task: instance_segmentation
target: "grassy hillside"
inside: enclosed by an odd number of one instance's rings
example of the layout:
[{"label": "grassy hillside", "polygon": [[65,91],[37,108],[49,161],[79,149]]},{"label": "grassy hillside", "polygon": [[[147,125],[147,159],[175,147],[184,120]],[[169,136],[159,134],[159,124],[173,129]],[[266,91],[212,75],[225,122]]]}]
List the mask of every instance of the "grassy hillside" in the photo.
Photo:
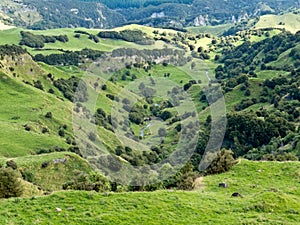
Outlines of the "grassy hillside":
[{"label": "grassy hillside", "polygon": [[[43,31],[29,31],[37,35],[68,35],[69,41],[65,43],[57,41],[53,43],[46,43],[43,49],[26,48],[32,54],[41,53],[46,55],[69,50],[79,50],[87,48],[108,52],[107,57],[102,59],[101,66],[110,68],[119,57],[126,59],[126,54],[122,57],[122,50],[118,51],[121,56],[111,57],[109,52],[117,49],[128,48],[139,49],[154,49],[158,50],[171,48],[176,50],[184,47],[185,51],[184,57],[193,57],[179,66],[148,65],[146,61],[131,68],[105,74],[105,79],[96,73],[96,79],[88,82],[88,91],[91,93],[95,91],[99,94],[95,107],[90,109],[93,114],[95,109],[101,108],[108,116],[115,101],[111,99],[116,97],[124,87],[133,83],[133,74],[136,79],[148,79],[149,74],[156,79],[163,79],[165,82],[158,82],[155,87],[157,91],[169,89],[170,91],[175,84],[182,87],[192,80],[201,85],[193,85],[188,91],[192,98],[199,114],[200,121],[204,122],[211,113],[206,101],[201,100],[201,89],[210,82],[206,74],[208,70],[210,78],[214,77],[215,69],[218,64],[213,58],[225,51],[241,45],[249,39],[252,44],[265,40],[267,36],[265,31],[255,32],[241,32],[238,36],[222,37],[214,37],[208,34],[195,34],[179,32],[167,29],[158,29],[137,25],[130,25],[115,29],[115,31],[128,30],[141,30],[155,42],[151,45],[141,45],[120,40],[106,39],[100,39],[100,43],[96,43],[85,34],[81,34],[79,39],[74,37],[76,31],[80,30],[95,35],[101,30],[90,30],[81,28],[75,29],[66,28]],[[14,157],[32,154],[42,149],[48,149],[57,146],[68,149],[67,139],[74,137],[71,128],[72,104],[54,84],[55,80],[62,78],[66,80],[72,76],[81,77],[85,74],[79,67],[73,65],[67,66],[56,65],[51,66],[41,62],[36,63],[26,54],[13,60],[5,56],[1,61],[3,65],[1,78],[4,82],[0,82],[2,98],[9,101],[3,101],[0,124],[4,134],[0,137],[2,147],[0,151],[1,155],[8,157]],[[272,78],[282,75],[288,75],[288,71],[274,69],[262,70],[258,67],[254,69],[257,77],[249,77],[248,81],[252,99],[259,99],[263,88],[260,83],[268,78]],[[240,84],[225,93],[227,111],[235,112],[235,107],[245,98],[245,92],[241,90],[244,84]],[[111,130],[99,126],[98,133],[100,138],[110,151],[114,152],[117,147],[122,145]],[[22,29],[17,28],[0,32],[0,44],[16,44],[20,43]],[[266,66],[274,66],[278,64],[285,64],[290,65],[295,62],[289,56],[290,48],[279,56],[277,60],[271,62]],[[262,107],[270,108],[270,102],[257,102],[245,108],[244,112]],[[144,124],[139,125],[133,124],[129,127],[137,137]],[[42,83],[44,91],[33,87],[33,83],[38,80]],[[173,140],[169,137],[164,145],[167,148],[173,148]],[[170,125],[168,121],[164,121],[170,132],[177,124]],[[59,132],[66,124],[65,137],[60,136]],[[263,60],[264,54],[259,53],[255,59],[259,61]],[[270,37],[276,36],[279,32],[274,30],[269,32]],[[54,114],[52,119],[45,118],[47,112]],[[149,108],[146,110],[149,116],[151,104],[142,103]],[[161,64],[165,59],[161,57],[155,60]],[[202,61],[203,54],[211,58]],[[25,130],[25,126],[31,126],[31,132]],[[106,83],[106,91],[99,88]],[[50,132],[42,133],[43,128],[47,128]],[[138,53],[150,56],[150,52]],[[176,113],[172,107],[166,110],[174,111],[173,117]],[[156,105],[162,100],[154,99]],[[158,131],[153,128],[152,135]],[[181,48],[172,45],[177,43]],[[48,93],[51,88],[54,94]],[[114,79],[110,81],[106,81],[110,77]],[[135,87],[134,92],[140,92]],[[12,134],[18,133],[17,138]],[[82,67],[89,66],[89,62]],[[127,91],[129,95],[133,91]],[[94,87],[97,82],[98,88]],[[178,61],[186,60],[182,58]],[[51,74],[52,78],[47,77]]]},{"label": "grassy hillside", "polygon": [[[30,154],[39,149],[52,147],[57,145],[62,146],[66,146],[63,139],[57,136],[51,128],[57,127],[66,122],[70,124],[66,118],[71,116],[66,112],[70,112],[70,103],[62,104],[61,100],[44,93],[34,88],[29,88],[23,84],[15,81],[5,75],[1,74],[0,76],[0,80],[2,104],[0,116],[1,120],[0,123],[2,134],[0,138],[1,147],[0,154],[4,156],[11,157]],[[56,117],[54,121],[50,123],[44,116],[48,111],[52,111]],[[49,134],[42,134],[41,131],[43,126],[52,130]],[[31,132],[26,131],[24,127],[26,125],[33,127]]]},{"label": "grassy hillside", "polygon": [[[5,224],[93,224],[217,224],[221,223],[226,224],[299,224],[300,197],[299,186],[300,176],[299,163],[253,162],[242,160],[240,164],[236,165],[230,172],[219,175],[205,177],[201,184],[201,188],[192,192],[172,191],[143,192],[127,193],[112,193],[108,195],[103,194],[73,191],[56,193],[46,197],[39,197],[28,199],[20,199],[0,200],[0,223]],[[227,182],[230,187],[225,189],[217,187],[220,182]],[[232,193],[238,191],[243,197],[231,197]],[[59,207],[62,211],[55,211]]]},{"label": "grassy hillside", "polygon": [[6,23],[13,24],[22,24],[26,26],[28,26],[33,25],[33,24],[42,20],[42,16],[39,14],[35,8],[32,8],[28,9],[24,4],[23,6],[22,1],[20,1],[2,0],[4,1],[1,1],[0,5],[2,8],[0,15],[0,19],[4,19]]},{"label": "grassy hillside", "polygon": [[[8,160],[15,160],[20,171],[31,173],[35,180],[30,183],[22,181],[26,187],[23,197],[39,196],[48,191],[60,191],[63,184],[76,178],[82,173],[89,174],[92,168],[83,158],[70,152],[80,153],[77,147],[83,147],[82,154],[87,150],[87,154],[105,150],[116,155],[126,164],[138,165],[155,164],[168,157],[176,147],[183,132],[194,127],[190,121],[199,119],[200,125],[195,132],[200,134],[194,155],[191,160],[196,169],[209,137],[211,108],[203,91],[207,86],[216,87],[215,76],[223,87],[227,113],[232,122],[227,126],[231,133],[225,136],[224,146],[234,152],[236,157],[240,156],[260,160],[267,156],[272,160],[297,160],[300,155],[298,128],[299,124],[297,94],[298,89],[290,85],[297,84],[298,71],[290,70],[298,65],[297,60],[298,39],[289,34],[276,30],[242,31],[235,36],[217,37],[210,34],[183,32],[167,29],[157,29],[136,25],[113,29],[119,32],[123,30],[142,30],[151,41],[149,46],[108,38],[101,38],[98,43],[88,38],[89,34],[96,35],[100,30],[66,28],[43,31],[29,31],[36,35],[67,35],[69,42],[46,43],[43,49],[25,48],[33,55],[58,53],[62,55],[85,48],[101,51],[101,60],[96,63],[87,56],[90,52],[84,52],[79,61],[54,61],[39,60],[20,50],[23,54],[7,54],[9,47],[2,47],[3,54],[0,61],[0,128],[2,132],[0,139],[0,161],[2,165]],[[232,171],[219,175],[198,179],[198,189],[191,192],[179,192],[159,191],[152,193],[115,193],[108,196],[98,193],[76,192],[59,192],[47,197],[2,201],[0,205],[0,223],[25,224],[37,222],[42,223],[49,219],[54,223],[116,224],[124,221],[128,224],[141,223],[145,220],[152,224],[159,224],[162,219],[168,224],[211,223],[227,221],[231,224],[261,224],[296,223],[299,210],[299,163],[250,162],[243,159]],[[94,102],[82,100],[80,104],[72,105],[78,78],[91,77],[86,83],[88,97],[98,95]],[[0,31],[0,44],[20,44],[22,28]],[[72,127],[72,116],[86,117],[85,127]],[[192,100],[198,114],[191,112],[192,107],[186,103],[180,88],[185,89]],[[218,189],[218,183],[223,181],[229,184],[229,189]],[[258,124],[264,131],[246,134]],[[268,46],[277,40],[278,50],[274,53]],[[244,198],[231,198],[231,194],[237,190]],[[74,136],[79,134],[85,139],[81,146]],[[176,104],[181,102],[182,108],[177,108],[169,102],[170,97]],[[93,134],[88,128],[96,122],[97,126]],[[74,36],[79,29],[90,34],[81,33],[79,38]],[[123,139],[118,138],[116,128],[122,132]],[[66,163],[54,163],[58,159],[66,159]],[[111,115],[112,108],[117,105],[116,114]],[[162,136],[158,133],[161,127],[165,128]],[[239,128],[239,122],[245,122],[245,127]],[[266,127],[273,132],[271,139]],[[56,207],[62,208],[62,212],[55,212]],[[278,82],[276,88],[272,89],[272,83]],[[265,79],[279,79],[268,83]],[[24,205],[30,203],[30,207],[22,209]],[[150,128],[140,133],[150,123]],[[281,46],[289,41],[293,44]],[[272,96],[276,96],[276,107]],[[99,149],[93,147],[100,142]],[[91,68],[87,74],[85,68]],[[288,90],[293,90],[293,97]],[[248,139],[254,140],[250,145]],[[289,108],[290,116],[285,109]]]},{"label": "grassy hillside", "polygon": [[261,16],[259,20],[255,26],[255,30],[256,29],[275,28],[284,29],[293,33],[295,33],[300,30],[300,14],[288,13],[289,14],[277,15],[267,15]]},{"label": "grassy hillside", "polygon": [[[54,153],[35,155],[30,155],[14,158],[6,158],[0,157],[0,164],[2,165],[9,160],[13,160],[17,163],[19,171],[28,172],[32,173],[33,181],[32,179],[31,184],[43,191],[29,196],[30,197],[34,195],[42,195],[44,191],[53,191],[62,190],[62,185],[82,173],[88,173],[92,171],[92,169],[88,163],[84,159],[73,153],[67,152],[54,152]],[[66,159],[66,162],[55,163],[55,159],[59,161],[61,159]],[[28,187],[25,187],[25,192],[23,196],[28,197],[27,190],[28,192]],[[46,162],[50,163],[47,167],[43,168],[42,164]]]},{"label": "grassy hillside", "polygon": [[[59,35],[63,34],[68,36],[69,40],[67,43],[58,42],[45,44],[45,47],[42,49],[35,49],[26,47],[29,52],[33,55],[39,54],[39,53],[47,55],[55,53],[61,53],[61,49],[65,50],[74,51],[78,51],[87,48],[96,50],[107,51],[111,51],[117,48],[123,47],[141,49],[161,49],[165,46],[170,46],[162,41],[157,41],[152,45],[141,45],[134,43],[121,40],[105,39],[100,39],[98,43],[96,43],[88,38],[88,35],[81,35],[80,38],[75,38],[75,31],[84,31],[90,34],[97,35],[101,29],[71,28],[62,28],[60,29],[53,29],[42,31],[34,31],[30,30],[31,33],[38,35],[44,35],[48,36]],[[16,28],[12,28],[14,29],[2,30],[2,32],[0,28],[0,45],[9,44],[14,44],[18,45],[21,39],[21,35],[20,32],[24,29]],[[147,27],[143,26],[133,25],[117,28],[113,30],[119,31],[127,29],[132,30],[137,29],[141,30],[150,36],[154,36],[152,32],[156,29]],[[157,29],[162,32],[170,32],[174,34],[176,32],[173,30],[169,30]]]},{"label": "grassy hillside", "polygon": [[187,30],[192,32],[196,34],[201,33],[207,33],[211,34],[215,36],[223,34],[226,30],[230,29],[233,25],[234,24],[223,24],[225,25],[210,26],[192,27],[188,27]]},{"label": "grassy hillside", "polygon": [[[0,123],[2,134],[0,138],[1,148],[0,155],[10,157],[23,156],[29,154],[34,154],[36,150],[51,148],[55,146],[67,147],[65,139],[59,136],[57,131],[61,126],[66,125],[66,133],[71,132],[71,114],[72,104],[64,100],[62,94],[59,94],[59,90],[52,85],[47,77],[47,71],[42,68],[31,59],[27,54],[15,57],[13,62],[10,57],[4,57],[1,61],[2,66],[0,76],[1,95],[2,103],[0,118]],[[33,83],[38,80],[41,81],[44,90],[33,87]],[[51,112],[54,117],[51,119],[45,117],[47,112]],[[49,94],[48,91],[51,87],[58,95]],[[43,129],[47,129],[49,132],[42,133]],[[56,76],[58,72],[54,71],[53,75]],[[26,130],[25,127],[30,127],[30,131]],[[14,68],[12,72],[9,68]],[[32,85],[24,83],[27,82]]]}]

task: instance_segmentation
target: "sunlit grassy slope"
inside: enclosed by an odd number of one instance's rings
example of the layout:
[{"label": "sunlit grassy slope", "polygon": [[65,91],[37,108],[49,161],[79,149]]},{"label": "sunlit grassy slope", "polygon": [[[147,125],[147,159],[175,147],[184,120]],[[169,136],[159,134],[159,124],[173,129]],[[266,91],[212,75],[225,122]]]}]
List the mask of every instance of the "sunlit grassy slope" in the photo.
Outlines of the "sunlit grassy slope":
[{"label": "sunlit grassy slope", "polygon": [[220,35],[233,26],[233,24],[221,24],[223,25],[212,26],[208,26],[192,27],[188,27],[187,30],[193,33],[208,33],[216,36],[219,35]]},{"label": "sunlit grassy slope", "polygon": [[[97,29],[75,28],[61,28],[59,29],[53,29],[40,31],[36,31],[30,30],[33,34],[48,35],[58,35],[62,34],[68,36],[69,40],[66,44],[58,41],[54,43],[50,43],[46,44],[44,48],[39,50],[26,47],[26,48],[31,54],[35,55],[40,53],[44,54],[61,53],[60,49],[75,51],[81,50],[86,48],[104,51],[111,51],[117,48],[123,48],[150,49],[160,49],[168,45],[162,41],[157,41],[152,45],[140,45],[135,43],[127,42],[122,40],[104,39],[100,39],[99,43],[96,43],[88,38],[88,35],[81,34],[80,38],[74,38],[75,31],[85,31],[91,34],[97,35],[101,30]],[[0,45],[7,44],[14,44],[18,45],[21,39],[20,31],[24,30],[20,28],[15,28],[7,30],[0,30]],[[130,25],[114,29],[118,31],[126,29],[140,29],[149,36],[153,36],[153,31],[156,29],[143,26],[135,25]],[[174,33],[176,32],[173,30],[157,29],[160,31],[164,31]]]},{"label": "sunlit grassy slope", "polygon": [[255,26],[255,29],[274,28],[278,28],[285,29],[290,32],[295,33],[300,30],[300,14],[288,13],[289,14],[279,15],[265,15],[260,18],[258,22]]},{"label": "sunlit grassy slope", "polygon": [[[124,224],[299,224],[300,202],[300,167],[299,163],[253,162],[242,160],[240,164],[236,165],[230,172],[219,175],[205,177],[201,189],[190,192],[174,191],[167,191],[127,193],[112,193],[108,195],[95,193],[73,191],[67,192],[58,192],[50,196],[27,199],[19,199],[1,200],[0,205],[0,224],[7,224]],[[217,187],[220,182],[227,182],[230,187],[225,189]],[[230,196],[234,192],[239,192],[243,197],[234,198]],[[61,208],[61,212],[56,212],[56,207]]]},{"label": "sunlit grassy slope", "polygon": [[[52,153],[39,155],[33,155],[23,156],[15,158],[8,158],[0,157],[0,164],[2,165],[8,160],[13,160],[17,163],[19,171],[28,171],[32,173],[34,178],[33,182],[35,187],[39,187],[43,190],[53,191],[62,190],[62,185],[67,182],[73,179],[81,173],[85,172],[88,173],[92,170],[89,164],[84,159],[73,153],[67,152],[56,152]],[[52,163],[56,159],[66,159],[66,163]],[[46,167],[42,169],[42,164],[46,162],[50,164]],[[37,193],[30,196],[37,195],[41,195],[44,193]],[[26,196],[26,192],[25,193],[23,196]],[[27,190],[29,189],[27,188],[24,189]]]},{"label": "sunlit grassy slope", "polygon": [[[14,156],[26,155],[32,153],[41,148],[46,149],[57,145],[61,146],[65,146],[65,142],[64,139],[58,137],[58,135],[51,132],[46,134],[41,134],[42,127],[55,128],[65,123],[69,124],[70,119],[71,105],[35,88],[29,86],[18,82],[3,74],[0,74],[0,94],[1,98],[0,117],[0,127],[1,131],[0,140],[0,155],[9,157]],[[54,117],[51,121],[46,119],[45,116],[46,112],[53,112]],[[28,125],[32,127],[32,132],[25,131],[24,125]]]}]

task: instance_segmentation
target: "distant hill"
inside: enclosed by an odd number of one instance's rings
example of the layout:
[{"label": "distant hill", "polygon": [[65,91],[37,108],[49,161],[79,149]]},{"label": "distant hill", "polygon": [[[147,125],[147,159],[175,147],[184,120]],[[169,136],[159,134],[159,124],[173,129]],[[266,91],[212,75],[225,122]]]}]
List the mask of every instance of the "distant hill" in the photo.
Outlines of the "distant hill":
[{"label": "distant hill", "polygon": [[218,25],[228,23],[236,23],[269,13],[277,14],[285,11],[293,7],[295,8],[299,7],[299,2],[292,0],[280,1],[266,0],[262,1],[256,0],[251,1],[233,0],[213,0],[209,1],[201,0],[146,0],[118,1],[114,0],[110,1],[106,0],[64,0],[66,1],[54,0],[43,1],[35,0],[27,0],[11,1],[5,0],[0,3],[0,17],[6,21],[17,25],[34,29],[40,29],[70,27],[107,28],[120,26],[125,24],[138,23],[138,24],[165,27],[174,27],[181,28],[187,26],[197,26]]},{"label": "distant hill", "polygon": [[265,15],[261,17],[255,26],[254,29],[260,29],[273,28],[284,29],[293,33],[295,33],[300,30],[300,13],[287,13],[289,14],[277,15]]}]

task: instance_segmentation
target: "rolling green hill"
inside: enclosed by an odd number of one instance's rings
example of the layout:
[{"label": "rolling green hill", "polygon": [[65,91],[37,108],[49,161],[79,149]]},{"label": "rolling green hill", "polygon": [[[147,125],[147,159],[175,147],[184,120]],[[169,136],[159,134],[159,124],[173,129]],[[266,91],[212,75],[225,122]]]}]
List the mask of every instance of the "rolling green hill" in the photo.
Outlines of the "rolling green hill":
[{"label": "rolling green hill", "polygon": [[[236,165],[230,172],[219,175],[209,176],[204,178],[198,190],[189,192],[176,191],[158,191],[150,193],[145,192],[127,193],[116,193],[102,194],[90,192],[80,192],[76,191],[58,192],[46,197],[37,197],[29,199],[20,199],[0,200],[0,222],[4,224],[30,224],[34,223],[41,224],[129,224],[212,224],[220,223],[231,224],[299,224],[299,219],[300,201],[299,184],[299,163],[253,162],[242,160],[240,164]],[[227,182],[230,188],[218,188],[219,182]],[[232,193],[238,191],[243,197],[231,197]]]},{"label": "rolling green hill", "polygon": [[[52,29],[44,31],[38,31],[28,30],[32,33],[36,35],[58,35],[63,34],[68,36],[69,40],[67,43],[56,42],[54,43],[46,43],[43,49],[33,49],[25,46],[29,52],[34,55],[41,53],[49,55],[55,53],[61,53],[61,50],[68,51],[77,51],[86,48],[97,50],[106,51],[111,51],[117,48],[124,47],[140,49],[159,49],[169,45],[162,41],[158,41],[153,45],[141,45],[131,42],[127,42],[123,40],[105,39],[100,39],[98,43],[96,43],[90,39],[88,35],[80,35],[80,38],[75,38],[76,31],[82,31],[86,32],[90,34],[96,35],[103,30],[96,29],[76,28],[65,28],[61,29]],[[21,40],[20,32],[24,30],[19,28],[15,28],[11,29],[0,31],[0,44],[14,44],[18,45]],[[175,33],[175,30],[169,30],[157,29],[143,26],[135,25],[132,25],[114,29],[117,31],[128,30],[135,30],[137,29],[142,31],[150,36],[153,36],[153,31],[157,30],[161,32],[168,32]]]},{"label": "rolling green hill", "polygon": [[[35,193],[30,196],[26,195],[26,189],[25,192],[25,196],[30,197],[33,195],[44,195],[45,191],[50,192],[60,190],[62,190],[62,185],[71,180],[76,176],[78,176],[82,173],[89,173],[93,170],[88,163],[83,159],[77,155],[69,152],[55,152],[53,153],[44,154],[36,155],[31,155],[23,156],[15,158],[6,158],[0,157],[0,163],[3,164],[8,160],[13,160],[17,163],[19,171],[26,172],[32,174],[32,181],[30,181],[34,186],[39,188],[39,190],[42,190],[42,193]],[[42,164],[46,162],[50,163],[47,167],[43,168]],[[64,159],[67,161],[63,163],[62,162],[58,163],[54,162],[62,159]]]},{"label": "rolling green hill", "polygon": [[[300,153],[299,117],[300,113],[299,70],[299,33],[291,33],[272,28],[243,31],[231,36],[214,36],[215,28],[208,27],[202,34],[196,29],[192,32],[154,28],[134,24],[111,30],[76,28],[51,29],[43,31],[18,28],[0,31],[0,131],[0,166],[12,160],[17,164],[17,171],[25,188],[24,198],[0,200],[0,224],[64,223],[73,224],[132,224],[137,223],[160,224],[162,220],[167,224],[195,224],[228,222],[228,224],[297,224],[299,211],[299,163],[286,161],[299,161]],[[195,143],[195,152],[186,166],[169,180],[152,186],[147,183],[136,185],[117,185],[113,182],[106,183],[112,191],[125,193],[101,193],[77,191],[62,191],[62,189],[96,190],[101,191],[105,185],[98,180],[97,187],[89,180],[95,166],[104,163],[113,168],[120,166],[141,166],[156,178],[163,175],[153,170],[155,166],[174,152],[181,137],[191,138],[182,145],[184,150],[189,149],[193,134],[200,134]],[[206,173],[197,169],[204,152],[211,132],[211,109],[217,106],[223,93],[225,99],[228,123],[222,147],[232,150],[235,158],[243,157],[257,162],[239,159],[240,163],[226,173],[196,179],[194,191],[189,192],[166,190],[162,189],[191,189],[194,179]],[[114,161],[100,156],[95,163],[92,158],[103,152],[110,152]],[[224,189],[217,186],[221,182],[229,183],[229,188]],[[124,178],[130,181],[143,179],[129,175]],[[158,190],[154,192],[125,192],[136,190]],[[243,198],[230,197],[235,192],[239,192]],[[77,87],[83,92],[76,96]],[[182,186],[179,182],[187,182],[187,187]],[[25,38],[22,31],[29,32]],[[169,168],[177,169],[174,163]],[[58,191],[49,196],[40,196]],[[84,83],[80,83],[80,78],[84,78]]]},{"label": "rolling green hill", "polygon": [[[98,135],[110,152],[114,153],[117,148],[127,146],[115,140],[116,136],[112,130],[112,124],[106,116],[110,114],[111,108],[123,87],[129,85],[136,79],[145,79],[150,75],[156,79],[162,79],[173,84],[164,86],[170,90],[176,85],[186,88],[193,99],[201,122],[205,122],[210,113],[209,108],[201,90],[208,82],[206,71],[212,74],[219,63],[228,65],[222,73],[248,73],[247,83],[251,99],[246,97],[243,83],[234,84],[235,79],[225,80],[222,84],[225,89],[225,97],[228,112],[246,112],[266,107],[269,111],[273,111],[272,98],[261,99],[261,94],[264,90],[261,84],[268,78],[275,78],[285,74],[289,78],[290,67],[297,62],[297,54],[292,58],[290,54],[294,46],[289,47],[277,53],[277,58],[265,63],[266,68],[262,69],[255,63],[267,60],[261,52],[266,51],[268,41],[280,37],[286,37],[275,31],[256,31],[242,32],[238,35],[233,37],[216,37],[206,34],[199,35],[164,29],[158,29],[135,25],[114,29],[115,32],[141,30],[152,42],[148,46],[117,39],[105,38],[99,38],[99,42],[94,41],[87,36],[96,35],[103,30],[71,29],[67,28],[42,31],[30,31],[34,36],[43,35],[47,37],[55,35],[66,35],[69,41],[65,42],[46,43],[43,48],[34,48],[26,46],[27,51],[33,55],[40,54],[51,57],[53,53],[58,53],[63,56],[67,56],[68,51],[81,51],[87,48],[107,53],[101,60],[101,66],[110,68],[114,62],[118,63],[118,58],[128,58],[127,54],[133,52],[140,57],[141,63],[133,64],[127,68],[121,68],[103,75],[105,77],[97,77],[87,85],[89,94],[96,90],[99,96],[94,109],[90,108],[92,115],[94,110],[99,108],[105,112],[105,121],[99,122]],[[81,77],[86,73],[77,67],[84,62],[84,68],[90,64],[91,60],[87,58],[75,63],[62,61],[57,64],[48,65],[43,62],[35,63],[28,54],[22,54],[13,58],[6,56],[1,59],[2,98],[8,100],[3,103],[1,118],[1,125],[5,134],[1,138],[1,155],[8,157],[14,157],[34,154],[42,149],[53,149],[56,145],[65,150],[72,148],[73,133],[71,125],[72,106],[69,93],[63,92],[64,87],[59,86],[59,82],[65,82],[73,76]],[[230,58],[240,57],[240,50],[249,44],[248,39],[255,47],[262,45],[249,62],[244,71],[234,71],[240,67],[233,66],[236,62]],[[18,45],[21,39],[21,29],[17,28],[2,32],[0,44],[13,44]],[[175,122],[166,119],[165,125],[170,132],[177,124],[176,120],[177,114],[172,107],[167,107],[160,110],[172,112]],[[161,104],[161,99],[154,99],[152,103],[146,102],[140,102],[145,106],[144,117],[152,115],[151,104]],[[171,132],[161,148],[172,149],[173,143],[179,136]],[[140,131],[146,125],[142,122],[137,124],[133,122],[130,127],[137,139]],[[295,136],[293,141],[284,141],[286,146],[297,146],[297,140]],[[159,83],[154,87],[156,91],[163,90],[164,83]],[[223,50],[223,60],[213,60],[213,57],[219,56]],[[126,160],[137,161],[123,152]],[[286,118],[296,127],[298,121]],[[165,60],[174,65],[161,65]],[[51,119],[45,116],[51,111]],[[17,139],[11,134],[18,132]],[[149,59],[159,63],[148,63]],[[152,135],[157,132],[154,125]],[[74,37],[80,30],[80,37]],[[253,148],[262,146],[249,146],[249,150]],[[298,154],[293,148],[286,152],[292,151]],[[128,89],[128,96],[133,91]],[[201,59],[208,56],[205,62]],[[100,89],[105,84],[105,90]],[[185,55],[181,49],[186,50]],[[281,138],[285,139],[286,133]],[[138,89],[133,92],[139,93]],[[104,80],[110,77],[109,81]]]},{"label": "rolling green hill", "polygon": [[292,13],[287,13],[289,14],[277,15],[265,15],[261,17],[260,18],[256,25],[254,29],[260,29],[273,28],[284,29],[293,33],[295,33],[300,30],[300,14]]},{"label": "rolling green hill", "polygon": [[[19,65],[14,64],[14,72],[10,72],[11,59],[2,60],[2,66],[5,62],[6,67],[2,68],[1,78],[1,97],[3,100],[1,110],[1,128],[3,132],[1,136],[1,155],[9,157],[16,156],[22,156],[32,154],[39,149],[50,148],[57,145],[63,147],[68,147],[64,139],[58,136],[56,129],[65,124],[70,128],[71,112],[71,104],[58,97],[24,83],[24,81],[31,82],[39,80],[43,82],[47,92],[50,87],[47,83],[47,73],[40,68],[30,57],[24,55],[19,57]],[[53,119],[47,119],[45,116],[48,111],[53,113]],[[43,129],[47,129],[47,133],[43,133]],[[25,129],[27,126],[30,132]]]}]

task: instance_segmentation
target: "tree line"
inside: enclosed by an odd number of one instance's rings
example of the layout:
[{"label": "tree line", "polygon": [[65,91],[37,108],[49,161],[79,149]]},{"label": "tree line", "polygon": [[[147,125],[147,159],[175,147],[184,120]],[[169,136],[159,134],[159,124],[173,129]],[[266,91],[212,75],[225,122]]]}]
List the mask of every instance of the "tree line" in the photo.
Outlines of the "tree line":
[{"label": "tree line", "polygon": [[87,59],[94,60],[100,57],[104,54],[104,52],[96,50],[86,48],[80,51],[64,51],[63,53],[59,54],[52,54],[48,55],[38,54],[33,57],[34,60],[38,62],[43,62],[50,65],[73,65],[77,66],[84,62]]},{"label": "tree line", "polygon": [[130,42],[134,42],[140,44],[149,45],[153,44],[153,41],[150,40],[145,33],[140,30],[123,30],[119,32],[115,31],[102,31],[98,33],[99,38],[103,38],[118,39]]},{"label": "tree line", "polygon": [[45,43],[54,43],[57,41],[63,42],[64,43],[69,41],[67,35],[49,36],[41,35],[37,35],[30,32],[22,31],[20,33],[22,37],[22,38],[19,44],[22,45],[24,45],[33,48],[43,48]]}]

